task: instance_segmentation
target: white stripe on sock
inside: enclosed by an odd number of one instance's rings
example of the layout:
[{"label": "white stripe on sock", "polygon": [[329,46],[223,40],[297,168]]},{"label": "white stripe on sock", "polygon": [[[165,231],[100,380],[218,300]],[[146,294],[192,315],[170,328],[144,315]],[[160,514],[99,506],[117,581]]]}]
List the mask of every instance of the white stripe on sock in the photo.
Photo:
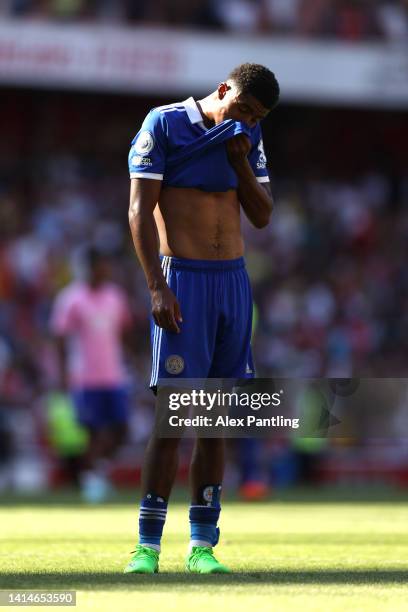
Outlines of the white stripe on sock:
[{"label": "white stripe on sock", "polygon": [[191,540],[189,546],[189,552],[191,552],[192,548],[196,546],[199,546],[212,548],[212,544],[210,542],[202,540]]},{"label": "white stripe on sock", "polygon": [[211,506],[205,505],[190,505],[190,508],[207,508]]},{"label": "white stripe on sock", "polygon": [[151,548],[159,552],[160,554],[161,549],[160,545],[155,544],[151,543],[140,543],[142,547],[143,546],[146,547]]},{"label": "white stripe on sock", "polygon": [[140,509],[152,512],[156,512],[165,513],[167,512],[167,508],[162,508],[147,506],[148,507],[142,506],[140,506]]}]

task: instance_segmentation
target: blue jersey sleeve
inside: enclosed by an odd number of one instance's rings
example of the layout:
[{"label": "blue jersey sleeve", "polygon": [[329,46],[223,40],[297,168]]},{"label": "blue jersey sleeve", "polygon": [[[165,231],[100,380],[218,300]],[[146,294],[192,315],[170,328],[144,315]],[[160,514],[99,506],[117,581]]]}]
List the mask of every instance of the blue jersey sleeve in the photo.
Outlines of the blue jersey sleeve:
[{"label": "blue jersey sleeve", "polygon": [[252,141],[253,145],[249,154],[248,157],[249,162],[256,177],[259,182],[268,182],[270,181],[267,168],[267,159],[264,151],[261,128],[258,124],[255,129],[252,137]]},{"label": "blue jersey sleeve", "polygon": [[128,158],[130,178],[142,178],[162,180],[164,175],[167,151],[167,147],[168,127],[165,115],[161,113],[157,110],[153,108],[146,117],[139,131],[132,142]]}]

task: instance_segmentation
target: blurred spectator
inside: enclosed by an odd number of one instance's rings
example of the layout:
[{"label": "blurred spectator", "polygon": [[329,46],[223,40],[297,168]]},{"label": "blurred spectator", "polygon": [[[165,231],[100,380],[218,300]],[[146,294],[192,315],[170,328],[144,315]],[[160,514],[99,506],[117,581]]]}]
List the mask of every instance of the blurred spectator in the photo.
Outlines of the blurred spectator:
[{"label": "blurred spectator", "polygon": [[147,26],[170,26],[196,28],[222,29],[239,33],[275,33],[281,35],[294,35],[306,37],[328,37],[353,42],[376,39],[384,39],[394,41],[406,41],[408,37],[408,0],[176,0],[157,0],[151,3],[142,3],[131,0],[5,0],[1,6],[1,14],[15,17],[38,18],[71,22],[80,20],[143,24]]},{"label": "blurred spectator", "polygon": [[296,32],[298,28],[298,23],[300,16],[301,0],[263,0],[264,14],[266,21],[265,29],[271,29],[281,34],[293,32]]},{"label": "blurred spectator", "polygon": [[377,11],[379,23],[382,35],[389,40],[394,41],[408,41],[408,0],[387,0],[379,4]]},{"label": "blurred spectator", "polygon": [[376,19],[375,4],[370,0],[336,0],[332,17],[332,31],[336,38],[352,42],[359,41],[372,38],[379,35],[379,31]]},{"label": "blurred spectator", "polygon": [[225,0],[215,4],[215,13],[225,29],[237,32],[255,32],[259,30],[261,10],[261,4],[259,0]]},{"label": "blurred spectator", "polygon": [[[112,268],[109,255],[91,246],[86,255],[86,276],[82,282],[75,281],[63,289],[56,297],[51,319],[52,330],[56,337],[59,361],[60,390],[72,393],[78,421],[88,432],[89,440],[81,478],[82,493],[86,501],[99,502],[106,498],[110,489],[108,474],[109,460],[126,440],[129,418],[129,397],[122,353],[122,345],[131,330],[131,315],[127,297],[123,291],[112,279]],[[50,401],[58,418],[54,423],[59,422],[61,418],[68,424],[70,420],[69,411],[63,400],[57,397]]]}]

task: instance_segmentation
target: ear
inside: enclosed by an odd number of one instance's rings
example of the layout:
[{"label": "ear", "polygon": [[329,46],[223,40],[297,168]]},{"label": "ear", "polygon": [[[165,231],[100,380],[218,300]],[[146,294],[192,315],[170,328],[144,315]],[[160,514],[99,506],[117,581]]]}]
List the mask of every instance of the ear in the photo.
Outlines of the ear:
[{"label": "ear", "polygon": [[217,89],[218,93],[218,98],[221,100],[225,97],[226,93],[232,88],[225,82],[223,82],[219,84]]}]

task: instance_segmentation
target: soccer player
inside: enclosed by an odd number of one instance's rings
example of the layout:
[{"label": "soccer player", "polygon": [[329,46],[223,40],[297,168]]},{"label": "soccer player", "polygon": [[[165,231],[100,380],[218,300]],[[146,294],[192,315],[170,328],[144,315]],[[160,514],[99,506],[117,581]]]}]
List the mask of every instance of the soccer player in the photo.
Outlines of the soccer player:
[{"label": "soccer player", "polygon": [[[240,208],[257,229],[267,226],[272,209],[272,201],[259,121],[265,118],[278,101],[279,87],[274,74],[264,66],[247,63],[235,68],[213,93],[198,101],[191,97],[185,101],[151,109],[132,144],[128,160],[131,180],[129,220],[136,252],[144,271],[151,296],[152,312],[151,334],[153,354],[150,386],[154,389],[161,378],[252,378],[254,374],[250,344],[252,312],[251,291],[243,257],[244,248],[240,225]],[[224,439],[196,439],[190,470],[191,504],[189,513],[191,540],[186,565],[188,571],[196,573],[222,573],[230,571],[214,557],[213,550],[219,539],[220,496],[224,469]],[[153,573],[158,571],[161,538],[170,494],[177,470],[179,439],[163,439],[153,433],[147,448],[142,473],[142,497],[139,521],[139,542],[131,560],[125,569],[126,573]]]},{"label": "soccer player", "polygon": [[71,391],[79,422],[89,431],[89,445],[86,455],[84,469],[81,475],[81,486],[84,499],[90,502],[100,502],[109,494],[110,486],[106,474],[111,457],[123,442],[127,432],[128,412],[128,401],[122,351],[123,336],[131,327],[130,306],[125,292],[111,280],[111,263],[109,257],[92,246],[87,253],[87,282],[72,282],[57,295],[51,317],[51,328],[56,337],[62,389]]}]

